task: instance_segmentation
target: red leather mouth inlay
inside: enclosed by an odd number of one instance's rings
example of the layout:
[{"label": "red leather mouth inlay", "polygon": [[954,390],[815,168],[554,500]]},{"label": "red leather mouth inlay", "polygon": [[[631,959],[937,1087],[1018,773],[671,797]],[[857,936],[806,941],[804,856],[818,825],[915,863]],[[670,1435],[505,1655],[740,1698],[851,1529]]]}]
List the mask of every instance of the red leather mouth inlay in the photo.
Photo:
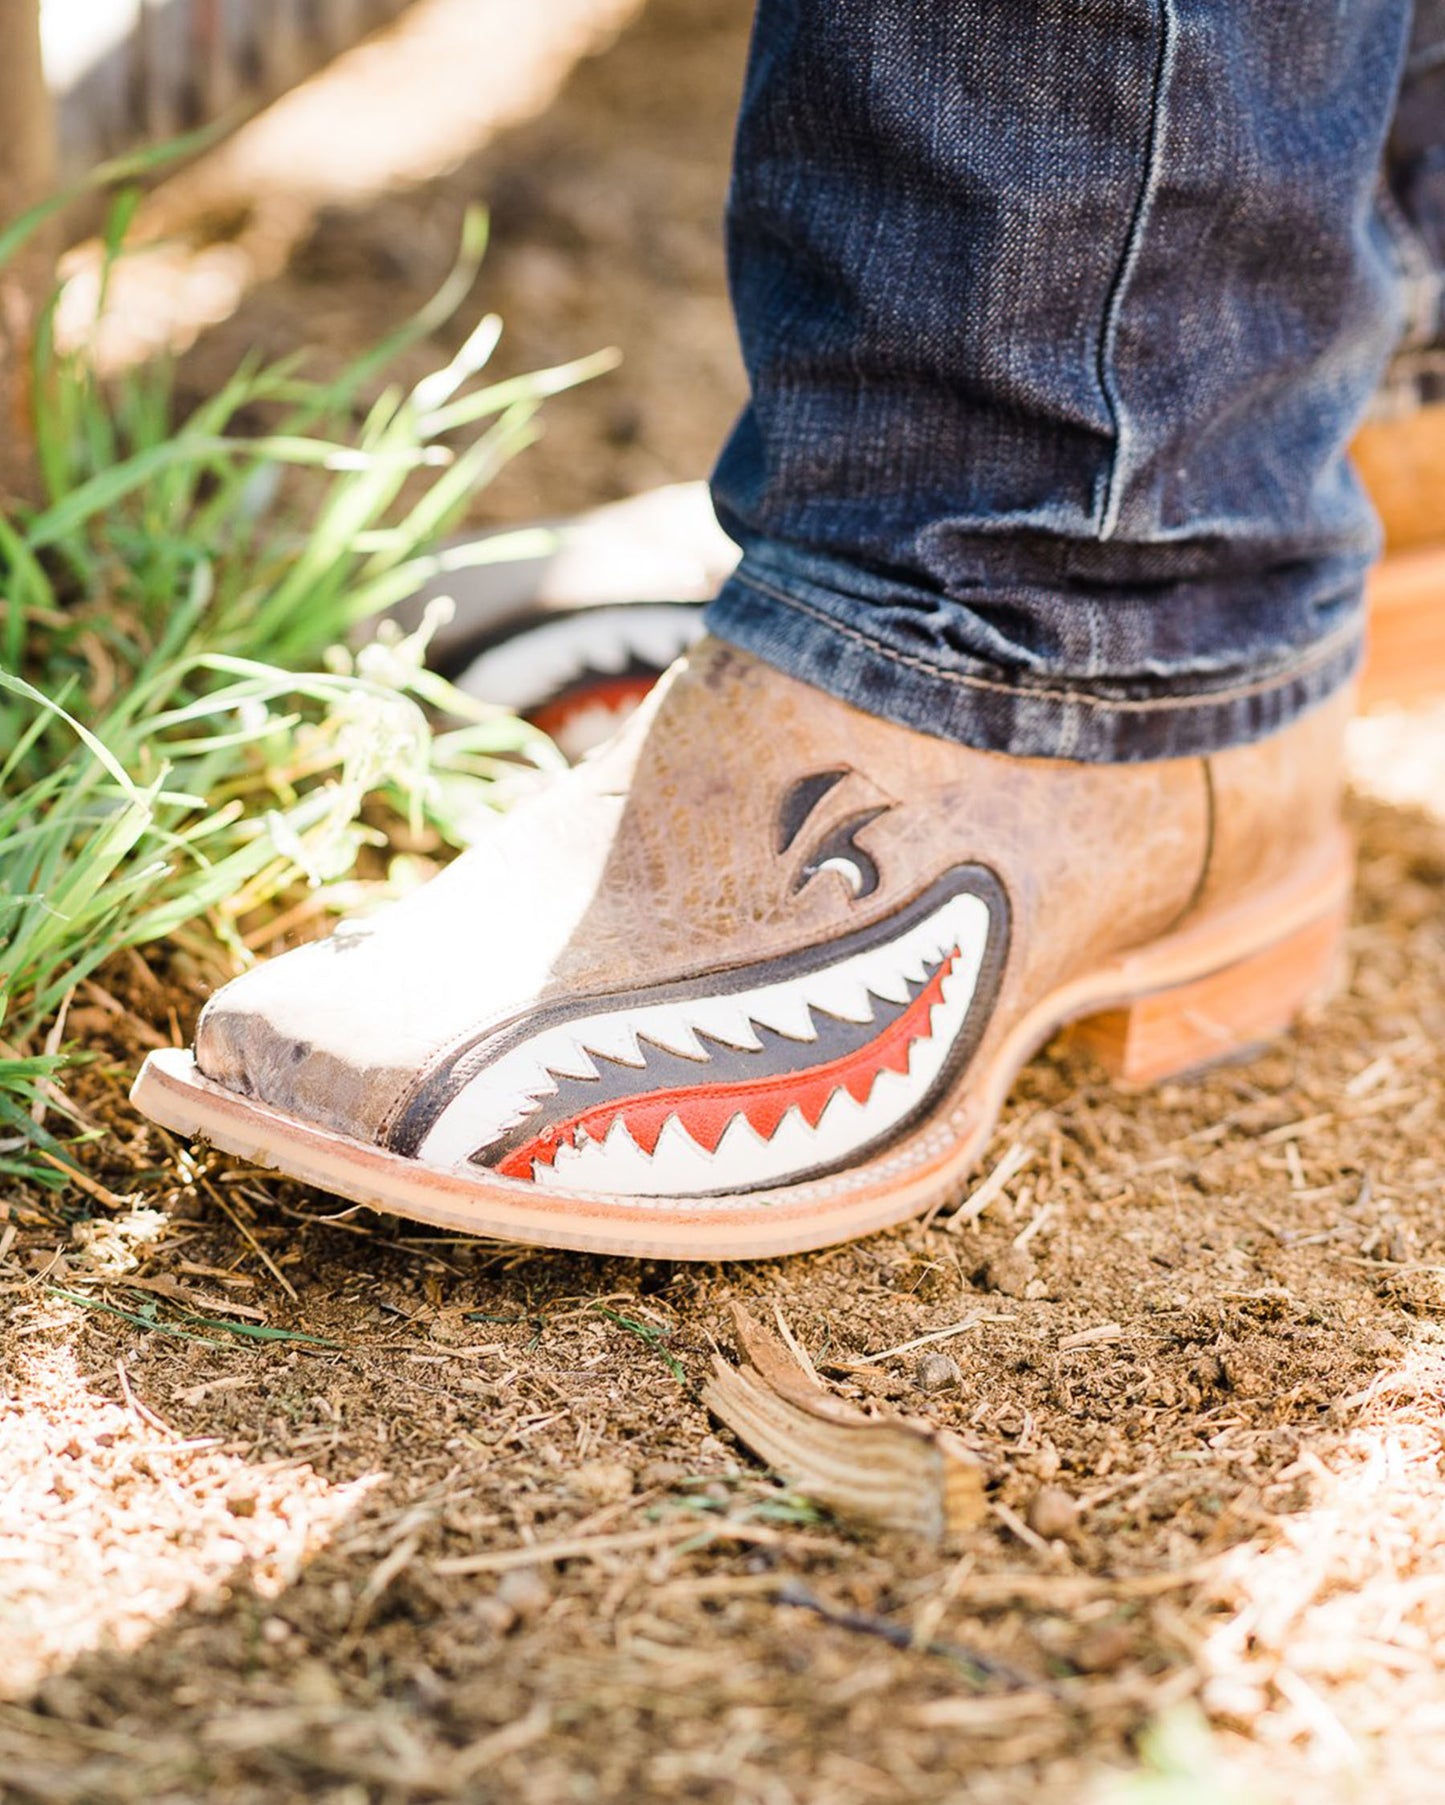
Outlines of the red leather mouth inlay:
[{"label": "red leather mouth inlay", "polygon": [[554,739],[560,737],[577,717],[598,708],[618,715],[639,705],[655,685],[657,677],[631,674],[616,678],[599,678],[526,711],[529,722]]},{"label": "red leather mouth inlay", "polygon": [[759,1137],[769,1140],[788,1111],[797,1107],[809,1127],[815,1128],[830,1099],[844,1089],[860,1104],[867,1101],[877,1078],[886,1070],[906,1073],[911,1045],[931,1036],[931,1010],[942,1001],[942,985],[961,955],[955,946],[905,1011],[894,1018],[880,1037],[825,1065],[750,1081],[672,1088],[613,1100],[550,1125],[510,1153],[495,1169],[503,1176],[529,1180],[535,1163],[552,1164],[561,1145],[575,1146],[582,1134],[600,1142],[620,1116],[636,1146],[651,1157],[667,1120],[674,1116],[700,1148],[712,1155],[733,1118],[744,1114]]}]

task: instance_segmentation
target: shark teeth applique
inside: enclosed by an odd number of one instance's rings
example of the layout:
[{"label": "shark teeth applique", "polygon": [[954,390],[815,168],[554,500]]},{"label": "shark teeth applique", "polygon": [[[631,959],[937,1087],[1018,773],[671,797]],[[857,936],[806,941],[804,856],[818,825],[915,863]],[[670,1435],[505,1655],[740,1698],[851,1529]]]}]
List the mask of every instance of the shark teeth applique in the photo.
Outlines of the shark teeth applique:
[{"label": "shark teeth applique", "polygon": [[705,1196],[766,1187],[836,1169],[901,1133],[955,1073],[988,1016],[1007,938],[1007,908],[995,879],[976,868],[960,868],[889,921],[794,957],[615,999],[597,999],[504,1040],[495,1056],[453,1085],[417,1148],[429,1164],[459,1167],[472,1163],[543,1188],[617,1196]]}]

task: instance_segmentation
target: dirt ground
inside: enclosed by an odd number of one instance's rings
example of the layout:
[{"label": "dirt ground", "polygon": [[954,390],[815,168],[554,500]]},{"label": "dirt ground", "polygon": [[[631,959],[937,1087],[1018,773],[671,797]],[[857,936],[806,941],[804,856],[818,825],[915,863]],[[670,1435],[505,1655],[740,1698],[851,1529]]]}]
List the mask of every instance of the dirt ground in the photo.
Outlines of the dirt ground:
[{"label": "dirt ground", "polygon": [[[1445,1037],[1445,716],[1366,722],[1355,746],[1361,862],[1347,992],[1324,1014],[1249,1061],[1133,1099],[1054,1048],[1021,1081],[986,1161],[1012,1175],[970,1225],[914,1226],[839,1250],[749,1268],[673,1266],[516,1251],[417,1231],[181,1147],[133,1117],[123,1091],[144,1046],[182,1037],[200,996],[188,969],[128,961],[77,1000],[70,1027],[102,1052],[77,1094],[108,1136],[84,1154],[85,1189],[0,1206],[0,1294],[6,1314],[0,1464],[0,1796],[29,1801],[141,1802],[692,1801],[835,1805],[897,1800],[1102,1805],[1430,1799],[1445,1782],[1445,1389],[1442,1041]],[[509,368],[621,343],[623,370],[555,407],[548,436],[478,504],[488,519],[549,512],[703,472],[740,392],[716,228],[746,23],[740,0],[653,0],[608,49],[570,72],[549,108],[441,176],[296,226],[290,264],[191,352],[186,379],[201,388],[245,346],[358,348],[436,285],[467,198],[488,198],[497,227],[482,300],[507,316]],[[841,1392],[933,1415],[987,1463],[990,1515],[960,1546],[937,1550],[845,1528],[772,1481],[708,1415],[698,1395],[739,1298],[767,1321],[779,1313]],[[918,1339],[947,1331],[942,1389],[921,1390]]]}]

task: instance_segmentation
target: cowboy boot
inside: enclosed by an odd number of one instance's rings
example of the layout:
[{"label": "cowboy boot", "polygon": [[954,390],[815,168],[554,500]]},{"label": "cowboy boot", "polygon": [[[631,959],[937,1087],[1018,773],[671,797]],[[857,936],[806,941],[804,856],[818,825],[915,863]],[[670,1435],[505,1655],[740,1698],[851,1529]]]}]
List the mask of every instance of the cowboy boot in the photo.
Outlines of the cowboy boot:
[{"label": "cowboy boot", "polygon": [[1020,759],[969,749],[864,713],[712,639],[674,668],[617,741],[498,822],[487,838],[421,891],[378,916],[275,959],[221,989],[202,1014],[194,1051],[152,1054],[134,1096],[154,1120],[369,1205],[474,1234],[543,1245],[688,1259],[766,1256],[833,1244],[942,1205],[958,1195],[1020,1067],[1058,1028],[1074,1022],[1124,1081],[1142,1083],[1216,1059],[1281,1030],[1336,971],[1351,862],[1338,817],[1339,743],[1350,700],[1343,694],[1268,740],[1213,756],[1123,766]]}]

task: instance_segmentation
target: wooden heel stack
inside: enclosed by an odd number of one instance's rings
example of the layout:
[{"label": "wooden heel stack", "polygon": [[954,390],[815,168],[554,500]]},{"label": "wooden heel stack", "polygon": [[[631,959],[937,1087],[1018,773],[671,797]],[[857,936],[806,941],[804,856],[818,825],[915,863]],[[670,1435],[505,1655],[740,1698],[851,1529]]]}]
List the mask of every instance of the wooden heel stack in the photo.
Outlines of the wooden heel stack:
[{"label": "wooden heel stack", "polygon": [[1078,1020],[1067,1032],[1070,1044],[1087,1048],[1122,1086],[1142,1087],[1240,1054],[1286,1030],[1305,1007],[1330,995],[1343,979],[1346,910],[1342,905],[1258,952],[1200,978],[1140,997],[1119,1007]]}]

